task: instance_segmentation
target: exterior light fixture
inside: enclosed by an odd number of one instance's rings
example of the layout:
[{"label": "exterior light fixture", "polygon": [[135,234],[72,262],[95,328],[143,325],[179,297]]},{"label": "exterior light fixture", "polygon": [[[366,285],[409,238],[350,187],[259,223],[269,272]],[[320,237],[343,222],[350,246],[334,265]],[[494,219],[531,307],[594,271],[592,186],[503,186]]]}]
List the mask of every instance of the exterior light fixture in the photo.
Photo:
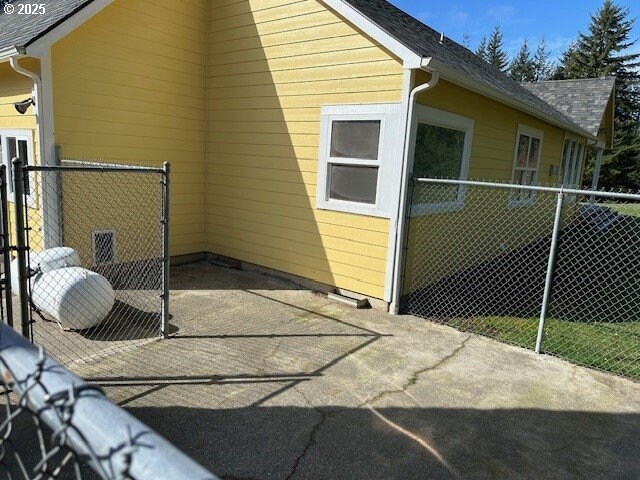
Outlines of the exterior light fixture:
[{"label": "exterior light fixture", "polygon": [[23,114],[25,114],[28,109],[31,105],[35,106],[35,102],[34,98],[30,98],[13,104],[18,113]]}]

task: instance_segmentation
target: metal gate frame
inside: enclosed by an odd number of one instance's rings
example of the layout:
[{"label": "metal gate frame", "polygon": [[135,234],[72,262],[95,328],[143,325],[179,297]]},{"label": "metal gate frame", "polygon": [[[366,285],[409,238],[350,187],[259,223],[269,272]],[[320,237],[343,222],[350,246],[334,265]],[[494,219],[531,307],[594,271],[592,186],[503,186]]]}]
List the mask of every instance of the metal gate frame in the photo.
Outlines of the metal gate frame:
[{"label": "metal gate frame", "polygon": [[[131,173],[155,173],[161,176],[162,193],[161,220],[161,256],[162,268],[160,293],[161,305],[159,333],[160,338],[167,338],[169,318],[169,283],[170,267],[169,244],[170,184],[170,164],[166,161],[161,168],[123,165],[46,165],[24,165],[20,159],[12,158],[14,195],[15,233],[14,237],[15,245],[11,244],[9,222],[7,166],[0,166],[0,250],[3,256],[2,263],[4,271],[4,277],[0,285],[5,306],[2,310],[2,314],[6,313],[6,324],[13,326],[13,318],[11,282],[11,252],[16,252],[19,290],[15,292],[19,298],[21,326],[21,334],[33,342],[33,326],[34,320],[31,298],[30,283],[29,258],[30,248],[29,244],[28,205],[27,196],[29,192],[28,184],[30,173],[61,172],[115,172],[124,174]],[[38,209],[43,209],[46,202],[44,198]]]}]

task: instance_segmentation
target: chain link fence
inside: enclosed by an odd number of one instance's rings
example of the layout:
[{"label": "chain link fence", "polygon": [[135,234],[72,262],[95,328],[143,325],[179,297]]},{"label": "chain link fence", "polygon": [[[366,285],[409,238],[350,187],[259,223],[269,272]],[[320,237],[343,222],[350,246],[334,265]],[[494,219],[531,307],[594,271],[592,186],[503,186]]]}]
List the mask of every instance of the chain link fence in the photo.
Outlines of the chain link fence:
[{"label": "chain link fence", "polygon": [[[53,356],[69,366],[91,362],[164,336],[168,319],[168,168],[152,168],[63,160],[59,166],[31,166],[14,168],[15,226],[18,257],[12,267],[11,281],[14,293],[20,292],[20,280],[24,279],[23,289],[29,295],[19,297],[21,302],[15,308],[21,312],[23,330],[36,344],[44,346]],[[26,252],[25,258],[19,258],[22,251]]]},{"label": "chain link fence", "polygon": [[558,356],[575,363],[634,378],[640,378],[640,218],[640,195],[617,192],[595,192],[479,182],[429,179],[419,179],[414,182],[411,197],[411,210],[406,241],[402,310],[459,329],[491,337],[508,343]]},{"label": "chain link fence", "polygon": [[43,479],[166,480],[214,480],[215,476],[196,463],[155,432],[119,407],[107,400],[100,389],[81,380],[27,341],[8,326],[0,324],[0,478],[38,480]]}]

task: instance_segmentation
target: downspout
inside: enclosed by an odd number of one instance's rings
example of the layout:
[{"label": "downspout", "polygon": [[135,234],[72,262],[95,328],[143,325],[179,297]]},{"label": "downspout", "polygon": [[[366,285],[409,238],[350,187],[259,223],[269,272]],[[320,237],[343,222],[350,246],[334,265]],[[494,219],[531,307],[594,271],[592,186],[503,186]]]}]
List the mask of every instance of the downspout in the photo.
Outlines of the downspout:
[{"label": "downspout", "polygon": [[[53,159],[49,160],[47,157],[47,151],[45,143],[45,105],[43,105],[43,90],[41,77],[36,73],[26,69],[19,65],[19,59],[27,56],[23,54],[10,56],[9,62],[14,71],[31,79],[34,84],[33,95],[34,103],[33,107],[35,112],[37,131],[38,153],[39,161],[41,165],[48,165],[54,163]],[[43,240],[45,249],[60,245],[60,236],[57,207],[57,200],[56,196],[57,188],[57,182],[46,175],[42,175],[41,191],[42,203],[41,207],[44,232]],[[46,108],[52,108],[48,104]]]},{"label": "downspout", "polygon": [[409,105],[406,121],[404,151],[402,165],[402,174],[400,198],[397,215],[398,226],[395,244],[393,269],[394,271],[392,289],[392,301],[390,307],[390,313],[397,315],[399,312],[400,303],[402,270],[403,260],[403,251],[405,232],[407,225],[407,217],[409,177],[408,164],[409,166],[410,143],[412,135],[414,114],[417,96],[422,93],[435,87],[439,80],[440,76],[439,71],[432,71],[431,79],[426,83],[415,87],[411,92],[408,99]]}]

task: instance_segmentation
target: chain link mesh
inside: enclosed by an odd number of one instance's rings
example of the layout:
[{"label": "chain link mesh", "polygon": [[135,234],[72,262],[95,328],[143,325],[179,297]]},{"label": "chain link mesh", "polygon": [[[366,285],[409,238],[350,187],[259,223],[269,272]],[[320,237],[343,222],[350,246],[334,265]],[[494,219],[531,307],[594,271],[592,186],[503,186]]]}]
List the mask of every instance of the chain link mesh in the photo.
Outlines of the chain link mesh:
[{"label": "chain link mesh", "polygon": [[[536,191],[479,184],[452,184],[430,179],[429,183],[416,182],[413,188],[406,243],[402,306],[403,311],[463,330],[495,338],[504,342],[531,349],[535,347],[544,294],[558,195],[557,191]],[[563,194],[559,231],[542,350],[579,364],[634,378],[640,378],[640,267],[640,204],[634,197],[616,198],[616,191],[603,197]]]},{"label": "chain link mesh", "polygon": [[[29,266],[31,273],[29,289],[33,342],[43,346],[56,358],[68,365],[91,362],[107,355],[125,350],[160,336],[162,323],[163,244],[162,238],[163,205],[162,174],[155,171],[139,170],[118,171],[93,169],[89,170],[55,170],[39,169],[28,173],[25,208]],[[63,167],[96,166],[92,164],[73,161],[62,161]],[[73,249],[51,254],[50,247],[65,247]]]}]

